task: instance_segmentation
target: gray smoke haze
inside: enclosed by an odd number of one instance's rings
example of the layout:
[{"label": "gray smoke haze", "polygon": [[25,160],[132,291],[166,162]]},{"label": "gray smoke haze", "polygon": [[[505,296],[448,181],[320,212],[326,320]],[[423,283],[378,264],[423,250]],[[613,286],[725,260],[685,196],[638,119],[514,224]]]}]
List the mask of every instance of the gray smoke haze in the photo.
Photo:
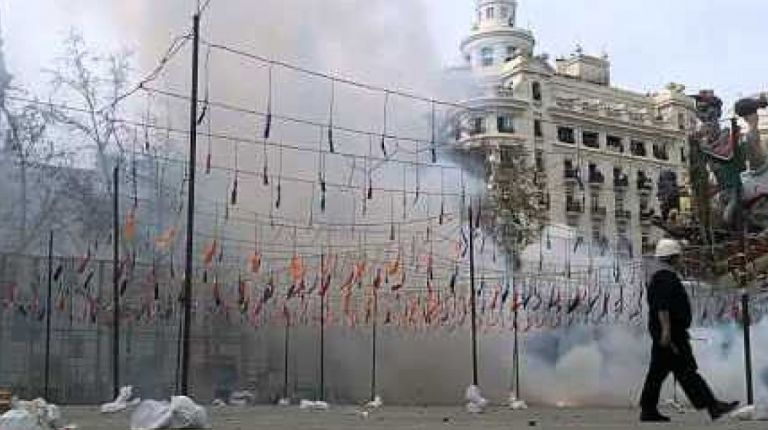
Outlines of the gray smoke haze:
[{"label": "gray smoke haze", "polygon": [[[380,86],[407,89],[424,95],[463,94],[461,88],[446,88],[428,30],[428,13],[419,2],[382,0],[365,1],[267,0],[257,1],[213,0],[203,24],[203,39]],[[641,328],[611,327],[574,327],[523,335],[523,398],[534,402],[625,406],[636,403],[648,357],[649,341]],[[363,220],[361,208],[367,177],[362,162],[328,154],[325,171],[329,183],[354,184],[354,190],[343,192],[330,188],[326,214],[319,213],[317,189],[312,183],[283,182],[282,208],[274,209],[275,190],[281,155],[276,147],[266,151],[271,186],[263,187],[261,178],[244,172],[261,172],[266,159],[260,144],[237,144],[240,196],[238,206],[230,208],[232,219],[224,224],[223,215],[233,178],[230,171],[200,177],[200,210],[219,213],[219,220],[199,218],[198,230],[212,232],[216,223],[222,237],[251,239],[254,227],[233,219],[267,215],[309,225],[310,207],[314,222],[331,221],[349,223]],[[407,333],[383,328],[379,348],[380,391],[386,403],[457,403],[471,379],[468,331]],[[376,188],[408,191],[403,215],[402,192],[380,193],[369,203],[366,221],[385,225],[368,229],[367,237],[348,231],[333,234],[330,239],[334,244],[353,244],[362,239],[373,244],[387,242],[389,219],[435,217],[440,206],[440,196],[423,197],[415,204],[416,169],[395,162],[379,166],[371,175]],[[366,399],[369,390],[370,336],[364,329],[331,328],[326,341],[326,375],[332,400],[351,402]],[[140,40],[140,61],[148,68],[158,59],[143,52],[161,52],[171,37],[189,28],[190,2],[180,0],[152,2],[146,0],[115,5],[115,21],[132,20],[126,28]],[[208,82],[211,99],[266,112],[268,67],[212,49],[203,82]],[[274,67],[272,93],[275,113],[324,123],[328,121],[330,82]],[[733,327],[725,327],[701,332],[710,341],[696,344],[703,370],[723,396],[739,397],[742,390],[739,336]],[[333,124],[378,133],[382,131],[383,94],[336,85]],[[508,330],[502,334],[486,334],[481,339],[481,384],[487,396],[498,402],[506,397],[511,379],[511,336]],[[292,338],[291,379],[302,394],[311,398],[318,377],[317,330],[299,327]],[[388,108],[389,133],[430,140],[429,104],[391,97]],[[256,140],[264,128],[264,118],[211,109],[202,127]],[[274,120],[271,141],[288,143],[305,148],[328,147],[321,129]],[[318,175],[318,154],[285,149],[282,154],[282,174],[313,182]],[[438,191],[459,194],[462,178],[455,170],[425,169],[417,174],[423,190]],[[381,156],[378,139],[338,132],[335,137],[338,151],[351,154]],[[188,56],[177,57],[156,85],[188,92]],[[291,254],[292,230],[264,228],[275,266]],[[390,258],[399,246],[419,235],[419,254],[425,253],[424,226],[399,231],[397,243],[386,247],[370,247],[369,259]],[[281,368],[282,329],[276,328],[264,339],[263,333],[242,337],[270,348],[270,366]],[[416,156],[414,143],[389,140],[386,144],[397,160],[428,162],[428,151]],[[168,111],[170,120],[176,126],[186,124],[187,104],[155,96],[150,102]],[[235,145],[214,139],[212,157],[214,166],[234,167]],[[453,195],[446,203],[455,220],[437,230],[442,236],[455,238],[462,213],[459,198]],[[241,265],[250,245],[224,240],[227,258]],[[572,243],[557,241],[545,258],[560,266]],[[296,240],[303,251],[327,238],[314,232],[298,232]],[[755,332],[756,358],[768,355],[765,322]],[[482,171],[467,173],[469,193],[480,193]],[[203,381],[213,381],[202,361],[196,385],[204,392]],[[488,272],[502,269],[487,254],[480,258]],[[538,250],[534,245],[526,253],[530,270],[536,265]],[[208,140],[200,139],[198,160],[206,159]],[[610,268],[613,261],[610,255],[596,258],[596,264]],[[586,265],[587,258],[582,250],[572,264]],[[249,388],[241,374],[232,389]],[[451,267],[445,264],[436,276],[445,278]],[[763,359],[756,368],[764,374],[767,365]],[[452,79],[451,85],[462,85],[467,79]],[[467,288],[465,276],[458,288]]]}]

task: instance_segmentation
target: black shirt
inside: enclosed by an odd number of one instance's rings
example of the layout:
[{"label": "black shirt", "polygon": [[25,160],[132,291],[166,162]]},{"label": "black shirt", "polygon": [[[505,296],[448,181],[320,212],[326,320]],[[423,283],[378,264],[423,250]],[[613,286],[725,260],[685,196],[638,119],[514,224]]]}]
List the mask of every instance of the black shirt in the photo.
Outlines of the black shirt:
[{"label": "black shirt", "polygon": [[658,341],[661,336],[661,324],[659,320],[659,312],[667,310],[670,314],[671,334],[673,339],[688,339],[687,331],[690,327],[692,322],[691,306],[688,295],[677,274],[669,270],[663,269],[654,274],[648,286],[648,292],[647,296],[649,308],[649,319],[648,324],[650,333],[653,340]]}]

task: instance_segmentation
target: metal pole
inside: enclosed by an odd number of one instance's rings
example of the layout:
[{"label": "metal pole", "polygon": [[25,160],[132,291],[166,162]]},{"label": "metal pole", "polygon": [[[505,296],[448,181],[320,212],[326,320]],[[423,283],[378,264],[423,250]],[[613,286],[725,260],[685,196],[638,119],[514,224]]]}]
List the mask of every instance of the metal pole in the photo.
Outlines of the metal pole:
[{"label": "metal pole", "polygon": [[53,257],[53,231],[51,230],[49,235],[48,252],[48,280],[46,306],[46,341],[45,345],[44,384],[44,398],[50,401],[49,392],[50,370],[50,345],[51,323],[51,302],[53,275],[52,261]]},{"label": "metal pole", "polygon": [[476,331],[477,327],[475,287],[475,277],[474,244],[474,237],[473,214],[472,204],[470,203],[468,210],[469,220],[468,218],[469,232],[469,247],[470,269],[470,295],[471,317],[471,337],[472,369],[473,385],[478,386],[477,340]]},{"label": "metal pole", "polygon": [[283,399],[288,399],[289,386],[289,345],[290,325],[290,321],[286,318],[286,322],[284,334],[284,364],[283,387]]},{"label": "metal pole", "polygon": [[520,374],[519,351],[519,324],[517,299],[518,295],[516,283],[514,281],[514,256],[508,251],[507,264],[508,282],[512,283],[513,317],[513,365],[514,379],[513,377],[514,391],[515,395],[519,398],[521,397],[520,390]]},{"label": "metal pole", "polygon": [[[747,279],[748,253],[746,237],[746,225],[742,211],[744,209],[736,211],[736,226],[738,230],[741,251],[743,255],[741,262],[743,265],[739,281],[744,291],[741,298],[744,345],[745,375],[746,381],[747,401],[749,405],[754,404],[751,344],[749,305],[749,294],[747,291]],[[736,117],[731,118],[731,138],[734,143],[739,139],[738,124]],[[736,204],[740,204],[743,196],[743,184],[739,181],[737,189]]]},{"label": "metal pole", "polygon": [[750,327],[751,321],[749,303],[749,293],[745,292],[742,296],[742,304],[743,332],[744,338],[745,360],[746,383],[747,395],[747,403],[750,405],[754,405],[753,377],[752,370],[751,343]]},{"label": "metal pole", "polygon": [[[325,369],[324,345],[325,329],[325,294],[320,294],[320,344],[319,355],[320,367],[318,400],[324,401],[325,389],[324,373]],[[323,270],[325,266],[325,259],[324,254],[321,254],[320,276],[323,277]],[[322,278],[321,282],[322,285]]]},{"label": "metal pole", "polygon": [[176,357],[175,378],[175,386],[174,393],[180,393],[181,375],[181,365],[183,354],[183,347],[182,343],[183,333],[183,325],[184,321],[183,316],[183,312],[178,312],[177,337],[177,353]]},{"label": "metal pole", "polygon": [[113,328],[112,351],[112,360],[113,398],[116,398],[119,393],[120,383],[119,363],[120,345],[120,293],[119,289],[120,271],[120,248],[119,205],[119,163],[113,168],[113,278]]},{"label": "metal pole", "polygon": [[376,394],[376,387],[377,353],[377,331],[378,309],[378,297],[376,292],[374,289],[373,304],[373,312],[372,335],[372,356],[371,379],[371,393],[370,397],[372,401],[375,400]]},{"label": "metal pole", "polygon": [[190,346],[192,291],[193,261],[194,231],[195,187],[197,132],[198,79],[199,64],[199,40],[200,12],[199,7],[193,18],[193,38],[192,71],[190,117],[190,129],[188,187],[186,252],[184,287],[184,318],[181,390],[183,395],[187,395],[189,386]]},{"label": "metal pole", "polygon": [[325,390],[325,382],[324,378],[325,364],[324,350],[325,324],[325,295],[321,295],[321,310],[320,333],[320,377],[319,400],[324,400]]}]

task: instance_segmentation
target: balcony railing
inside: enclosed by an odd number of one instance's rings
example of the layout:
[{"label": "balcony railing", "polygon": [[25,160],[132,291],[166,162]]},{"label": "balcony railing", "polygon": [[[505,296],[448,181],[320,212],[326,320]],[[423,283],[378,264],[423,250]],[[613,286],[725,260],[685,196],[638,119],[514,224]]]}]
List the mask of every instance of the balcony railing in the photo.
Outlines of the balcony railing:
[{"label": "balcony railing", "polygon": [[593,206],[592,205],[591,210],[592,217],[597,218],[605,218],[607,214],[607,208],[605,207],[597,206]]},{"label": "balcony railing", "polygon": [[601,185],[605,183],[605,176],[599,173],[590,173],[589,176],[588,180],[589,184],[596,186],[597,186]]},{"label": "balcony railing", "polygon": [[617,188],[627,188],[629,185],[629,179],[625,177],[621,177],[623,178],[618,178],[614,179],[614,187]]},{"label": "balcony railing", "polygon": [[657,160],[668,161],[669,159],[669,155],[666,148],[657,146],[653,146],[653,152],[654,158],[659,159]]},{"label": "balcony railing", "polygon": [[637,182],[637,187],[639,191],[644,192],[648,192],[652,191],[653,187],[652,181],[648,178],[640,178]]},{"label": "balcony railing", "polygon": [[572,214],[583,214],[584,211],[582,206],[580,202],[570,200],[566,202],[566,209],[567,213]]},{"label": "balcony railing", "polygon": [[642,223],[646,224],[650,223],[653,219],[654,214],[655,216],[655,211],[651,209],[652,210],[641,210],[640,215],[640,219]]},{"label": "balcony railing", "polygon": [[631,219],[631,212],[627,210],[619,209],[618,208],[615,212],[615,216],[617,220],[624,221]]},{"label": "balcony railing", "polygon": [[569,181],[573,180],[573,181],[577,180],[578,175],[578,171],[575,169],[566,167],[564,171],[564,178]]}]

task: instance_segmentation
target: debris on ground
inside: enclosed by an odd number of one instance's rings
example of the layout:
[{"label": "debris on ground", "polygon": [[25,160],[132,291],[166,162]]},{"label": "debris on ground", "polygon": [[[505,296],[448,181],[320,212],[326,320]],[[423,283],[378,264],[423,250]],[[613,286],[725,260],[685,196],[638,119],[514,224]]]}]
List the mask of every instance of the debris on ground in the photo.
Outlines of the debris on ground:
[{"label": "debris on ground", "polygon": [[383,406],[383,402],[381,397],[377,395],[375,395],[373,400],[366,403],[365,408],[369,410],[373,410],[381,408]]},{"label": "debris on ground", "polygon": [[741,421],[768,421],[768,404],[764,403],[763,404],[751,405],[746,406],[741,408],[737,410],[731,414],[731,418]]},{"label": "debris on ground", "polygon": [[172,396],[170,402],[164,401],[146,400],[140,403],[131,416],[131,430],[179,429],[207,429],[211,427],[205,408],[196,404],[191,398],[184,396]]},{"label": "debris on ground", "polygon": [[120,389],[118,396],[113,402],[103,404],[100,409],[102,413],[115,413],[126,409],[129,407],[138,405],[142,399],[130,399],[133,395],[133,386],[125,386]]},{"label": "debris on ground", "polygon": [[679,414],[683,414],[686,412],[684,404],[674,399],[666,399],[662,404],[667,407],[673,410],[677,413]]},{"label": "debris on ground", "polygon": [[324,401],[312,401],[304,399],[300,401],[300,409],[307,410],[325,411],[329,409],[329,404]]},{"label": "debris on ground", "polygon": [[466,408],[469,413],[482,413],[488,402],[481,394],[480,388],[475,385],[470,385],[466,391],[466,400],[469,402],[466,404]]},{"label": "debris on ground", "polygon": [[241,391],[236,391],[231,394],[229,400],[228,404],[232,406],[246,406],[254,402],[255,396],[252,392],[247,390]]},{"label": "debris on ground", "polygon": [[59,408],[55,405],[47,402],[41,398],[30,401],[14,401],[11,409],[0,417],[0,430],[68,430],[78,428],[73,424],[63,425]]},{"label": "debris on ground", "polygon": [[525,401],[518,399],[516,394],[514,392],[510,394],[509,399],[509,405],[510,409],[515,410],[524,410],[528,409],[528,407]]}]

